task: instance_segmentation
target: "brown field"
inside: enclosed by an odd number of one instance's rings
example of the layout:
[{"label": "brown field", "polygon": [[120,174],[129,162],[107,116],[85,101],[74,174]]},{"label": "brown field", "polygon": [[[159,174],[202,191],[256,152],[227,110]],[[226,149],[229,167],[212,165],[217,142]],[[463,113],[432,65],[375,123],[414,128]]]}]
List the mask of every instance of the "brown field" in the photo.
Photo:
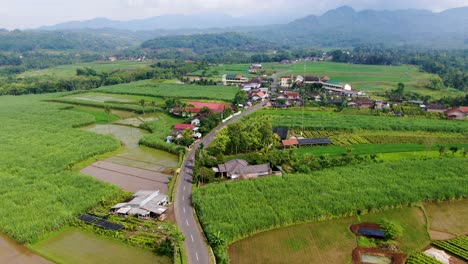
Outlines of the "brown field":
[{"label": "brown field", "polygon": [[428,215],[430,228],[433,239],[449,239],[454,237],[468,234],[468,200],[461,200],[459,201],[452,201],[440,203],[428,203],[424,204],[427,215]]},{"label": "brown field", "polygon": [[140,190],[159,190],[163,193],[167,194],[168,190],[167,184],[169,183],[168,176],[158,172],[150,170],[131,167],[104,161],[99,161],[81,170],[82,173],[89,175],[106,182],[120,186],[124,190],[132,192],[136,192]]},{"label": "brown field", "polygon": [[7,263],[30,264],[46,264],[53,263],[33,253],[28,249],[22,245],[18,243],[12,239],[0,233],[0,263]]}]

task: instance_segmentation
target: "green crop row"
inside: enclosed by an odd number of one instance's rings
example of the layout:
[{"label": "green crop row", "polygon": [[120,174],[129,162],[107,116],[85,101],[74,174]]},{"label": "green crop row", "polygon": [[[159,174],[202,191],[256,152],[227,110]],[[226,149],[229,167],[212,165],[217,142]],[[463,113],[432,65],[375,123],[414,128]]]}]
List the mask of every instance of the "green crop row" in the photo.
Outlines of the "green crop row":
[{"label": "green crop row", "polygon": [[434,258],[430,257],[427,255],[423,253],[417,253],[412,255],[407,259],[406,264],[442,264],[442,262],[440,262]]},{"label": "green crop row", "polygon": [[401,117],[388,117],[357,115],[348,115],[331,112],[307,111],[303,114],[298,110],[263,110],[254,114],[266,117],[271,117],[274,126],[285,126],[294,129],[316,130],[343,131],[375,130],[414,131],[445,132],[468,133],[468,122],[464,122],[447,120],[439,120],[419,118]]},{"label": "green crop row", "polygon": [[432,243],[434,245],[438,247],[443,249],[452,254],[460,257],[464,259],[464,260],[468,260],[468,250],[466,246],[468,240],[467,236],[454,242],[450,241],[452,240],[444,241],[436,241]]}]

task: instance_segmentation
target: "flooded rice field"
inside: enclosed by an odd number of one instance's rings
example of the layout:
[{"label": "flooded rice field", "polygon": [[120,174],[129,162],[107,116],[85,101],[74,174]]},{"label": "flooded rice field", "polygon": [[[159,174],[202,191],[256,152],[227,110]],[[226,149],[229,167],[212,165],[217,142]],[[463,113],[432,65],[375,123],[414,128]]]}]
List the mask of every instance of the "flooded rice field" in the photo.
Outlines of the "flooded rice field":
[{"label": "flooded rice field", "polygon": [[46,264],[53,263],[33,253],[28,249],[22,245],[18,243],[12,239],[0,233],[0,263],[28,264]]},{"label": "flooded rice field", "polygon": [[82,173],[92,176],[106,182],[120,186],[124,190],[132,192],[136,192],[143,189],[147,190],[150,189],[159,190],[166,194],[168,190],[167,184],[169,183],[169,178],[178,164],[178,160],[177,156],[161,151],[138,145],[138,141],[148,132],[140,129],[128,126],[110,124],[108,125],[97,125],[86,129],[101,134],[111,134],[119,140],[125,145],[126,151],[102,161],[99,161],[81,170]]}]

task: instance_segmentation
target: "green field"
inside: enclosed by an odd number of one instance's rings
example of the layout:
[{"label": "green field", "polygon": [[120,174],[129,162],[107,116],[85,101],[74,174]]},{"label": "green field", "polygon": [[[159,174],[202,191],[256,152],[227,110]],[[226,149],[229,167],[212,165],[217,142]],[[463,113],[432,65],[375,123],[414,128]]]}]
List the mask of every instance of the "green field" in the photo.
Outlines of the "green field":
[{"label": "green field", "polygon": [[35,251],[55,262],[60,263],[119,263],[123,264],[130,263],[171,263],[170,258],[158,256],[150,251],[127,245],[121,242],[93,234],[93,233],[75,228],[70,228],[58,233],[57,233],[42,241],[31,246]]},{"label": "green field", "polygon": [[349,229],[350,225],[362,222],[378,222],[383,219],[394,221],[400,224],[404,229],[403,236],[398,239],[399,248],[406,253],[410,253],[421,250],[431,242],[425,228],[425,219],[422,211],[414,207],[408,207],[399,209],[367,214],[359,217],[351,217],[299,225],[264,232],[232,244],[229,248],[231,263],[309,263],[313,264],[332,263],[349,263],[351,259],[351,252],[357,245],[357,240],[355,236]]},{"label": "green field", "polygon": [[26,72],[19,75],[19,77],[32,77],[47,76],[61,79],[76,76],[76,69],[85,67],[94,69],[98,72],[105,71],[124,70],[131,71],[143,68],[148,68],[153,62],[145,62],[123,61],[113,62],[99,61],[101,62],[82,63],[78,64],[64,65],[38,70],[31,70]]},{"label": "green field", "polygon": [[468,159],[452,158],[444,159],[389,162],[374,164],[367,164],[329,169],[315,172],[311,175],[290,175],[206,186],[196,190],[193,195],[193,201],[199,218],[204,229],[208,235],[220,231],[229,243],[263,231],[302,222],[323,220],[356,214],[357,211],[366,212],[401,206],[424,200],[444,200],[457,197],[466,197],[468,193],[466,188],[468,181],[466,177]]},{"label": "green field", "polygon": [[2,150],[0,154],[0,200],[0,231],[22,243],[34,241],[45,234],[62,226],[96,204],[101,200],[117,195],[120,191],[115,187],[89,177],[69,170],[73,165],[93,156],[113,151],[120,147],[120,143],[113,138],[79,130],[73,127],[94,123],[96,118],[92,115],[68,110],[61,110],[62,105],[39,101],[50,98],[54,95],[32,96],[0,96],[0,120],[4,127],[0,131],[0,144]]},{"label": "green field", "polygon": [[[435,98],[440,98],[446,96],[452,96],[463,95],[463,93],[454,89],[432,90],[425,87],[428,82],[434,75],[421,72],[416,66],[407,65],[397,66],[363,65],[328,62],[307,62],[305,69],[306,75],[327,76],[331,78],[331,82],[345,83],[349,83],[354,87],[352,89],[367,92],[372,95],[396,88],[397,83],[402,82],[404,83],[408,92],[415,92],[431,96]],[[206,75],[220,78],[224,74],[243,74],[244,76],[253,77],[245,72],[251,66],[248,64],[215,65],[206,70]],[[304,75],[304,63],[286,65],[278,63],[263,63],[265,74],[271,74],[275,72],[282,76],[291,74],[298,75]],[[201,75],[203,71],[199,71],[191,74],[196,75]]]},{"label": "green field", "polygon": [[115,121],[120,119],[120,117],[114,114],[109,114],[105,113],[102,109],[97,108],[85,107],[73,107],[70,111],[89,114],[95,117],[96,123],[99,124],[104,124]]},{"label": "green field", "polygon": [[209,99],[231,101],[239,89],[235,87],[215,86],[185,85],[180,84],[164,83],[152,80],[145,80],[130,83],[98,88],[95,91],[104,93],[138,95],[157,97],[187,98],[200,99]]},{"label": "green field", "polygon": [[[310,147],[298,148],[293,151],[301,155],[308,154],[312,154],[316,156],[326,155],[331,156],[337,156],[345,154],[348,152],[348,148],[352,150],[352,154],[360,155],[364,155],[386,153],[418,152],[431,151],[436,151],[439,149],[438,146],[427,146],[420,144],[356,144],[358,145],[344,146],[324,146]],[[447,150],[452,146],[458,147],[459,150],[463,148],[468,149],[468,144],[446,144]]]},{"label": "green field", "polygon": [[449,132],[468,133],[468,122],[461,122],[449,120],[438,120],[418,118],[398,117],[389,117],[339,114],[333,112],[325,111],[321,112],[317,111],[285,110],[267,109],[254,114],[254,116],[261,116],[265,118],[270,117],[274,126],[285,126],[290,128],[301,129],[303,125],[305,130],[342,130],[346,131],[365,130],[379,130],[412,131]]}]

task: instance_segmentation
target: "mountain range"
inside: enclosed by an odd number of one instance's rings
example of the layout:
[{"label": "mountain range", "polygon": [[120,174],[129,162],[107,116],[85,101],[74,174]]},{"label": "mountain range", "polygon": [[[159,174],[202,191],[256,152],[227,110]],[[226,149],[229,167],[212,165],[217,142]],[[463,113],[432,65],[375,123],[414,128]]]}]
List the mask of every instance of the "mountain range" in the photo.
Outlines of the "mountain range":
[{"label": "mountain range", "polygon": [[216,13],[201,13],[190,15],[166,15],[151,17],[149,18],[124,21],[113,20],[105,18],[99,18],[83,21],[74,21],[62,23],[50,26],[44,26],[37,29],[42,30],[59,30],[94,29],[111,28],[123,30],[136,31],[166,30],[185,29],[189,28],[194,29],[220,28],[241,27],[262,26],[272,24],[282,24],[290,22],[294,19],[289,16],[260,15],[245,17],[233,17],[228,15]]},{"label": "mountain range", "polygon": [[237,18],[222,14],[168,15],[145,19],[126,21],[117,21],[101,18],[85,21],[69,22],[41,28],[38,30],[83,31],[100,32],[104,35],[112,35],[125,36],[137,42],[141,42],[163,36],[203,34],[217,34],[229,32],[241,32],[257,38],[283,45],[298,47],[304,46],[325,47],[350,47],[371,44],[378,44],[392,46],[422,46],[432,48],[468,48],[468,7],[456,8],[437,13],[425,10],[419,10],[411,9],[407,10],[383,11],[369,10],[357,11],[347,5],[329,11],[320,16],[312,15],[294,20],[289,16],[279,17],[275,16],[237,17]]}]

